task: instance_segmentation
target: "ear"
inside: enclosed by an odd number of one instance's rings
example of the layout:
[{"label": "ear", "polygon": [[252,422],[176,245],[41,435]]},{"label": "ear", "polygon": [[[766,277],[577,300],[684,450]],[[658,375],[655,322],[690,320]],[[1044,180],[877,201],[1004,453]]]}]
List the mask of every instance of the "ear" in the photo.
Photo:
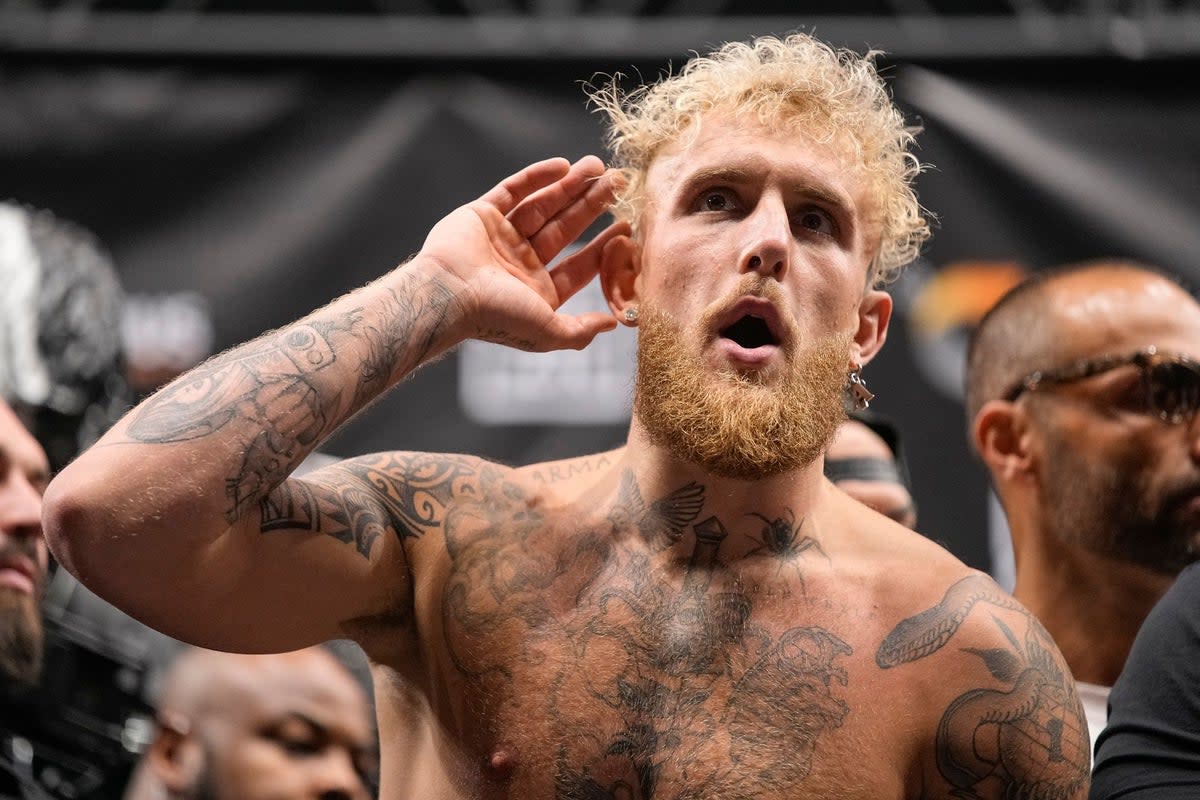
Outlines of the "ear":
[{"label": "ear", "polygon": [[1002,400],[993,400],[984,404],[974,419],[971,432],[973,444],[997,482],[1018,480],[1031,474],[1035,458],[1030,420],[1024,409],[1016,403]]},{"label": "ear", "polygon": [[621,324],[633,325],[626,318],[626,309],[636,308],[639,302],[641,259],[641,246],[629,236],[620,235],[607,242],[601,254],[600,271],[601,286],[611,310]]},{"label": "ear", "polygon": [[146,752],[145,759],[150,770],[171,797],[188,796],[203,770],[204,751],[194,736],[189,734],[187,721],[172,719],[178,715],[164,714],[159,726],[157,734]]},{"label": "ear", "polygon": [[858,309],[858,327],[854,335],[855,361],[861,366],[865,366],[878,352],[885,342],[893,308],[892,296],[882,290],[870,289],[864,295]]}]

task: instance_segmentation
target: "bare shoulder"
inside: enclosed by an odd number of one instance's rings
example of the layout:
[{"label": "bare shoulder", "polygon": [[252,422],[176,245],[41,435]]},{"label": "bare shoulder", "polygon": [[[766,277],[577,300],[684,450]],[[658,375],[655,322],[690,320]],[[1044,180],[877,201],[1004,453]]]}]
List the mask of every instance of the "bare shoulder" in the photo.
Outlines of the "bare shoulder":
[{"label": "bare shoulder", "polygon": [[388,533],[402,541],[415,540],[440,530],[450,510],[461,503],[476,504],[497,497],[517,497],[510,483],[518,479],[514,469],[472,455],[398,451],[389,451],[360,456],[333,463],[286,482],[263,503],[263,531],[301,525],[339,537],[352,536],[364,556],[369,556],[373,540],[381,533]]},{"label": "bare shoulder", "polygon": [[606,477],[622,460],[624,447],[608,451],[530,465],[513,470],[512,479],[527,486],[532,490],[545,489],[548,494],[559,495],[569,502]]},{"label": "bare shoulder", "polygon": [[1072,677],[1056,645],[1038,620],[986,575],[965,569],[940,590],[932,585],[925,590],[940,596],[914,613],[897,621],[877,647],[874,660],[882,671],[909,672],[912,683],[923,687],[931,732],[925,770],[927,787],[940,786],[928,796],[984,798],[1028,797],[1073,799],[1086,797],[1089,772],[1089,742],[1086,724]]}]

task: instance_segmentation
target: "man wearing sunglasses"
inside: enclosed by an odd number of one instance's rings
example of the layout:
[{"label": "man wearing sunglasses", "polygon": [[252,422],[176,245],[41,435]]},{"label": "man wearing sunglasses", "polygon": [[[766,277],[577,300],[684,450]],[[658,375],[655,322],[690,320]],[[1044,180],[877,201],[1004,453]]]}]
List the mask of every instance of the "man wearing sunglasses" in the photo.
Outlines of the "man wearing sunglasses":
[{"label": "man wearing sunglasses", "polygon": [[989,469],[1008,518],[1017,568],[1014,595],[1042,621],[1062,650],[1075,677],[1086,708],[1093,744],[1105,722],[1108,690],[1119,675],[1142,621],[1178,573],[1200,555],[1200,370],[1200,304],[1174,281],[1152,269],[1124,262],[1091,262],[1044,274],[1013,288],[980,322],[969,349],[967,408],[972,442]]}]

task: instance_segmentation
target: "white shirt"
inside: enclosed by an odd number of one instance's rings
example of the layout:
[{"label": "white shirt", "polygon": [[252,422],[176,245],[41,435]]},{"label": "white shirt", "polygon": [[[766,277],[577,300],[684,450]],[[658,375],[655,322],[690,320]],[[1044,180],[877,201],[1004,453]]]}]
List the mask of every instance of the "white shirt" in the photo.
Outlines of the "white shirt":
[{"label": "white shirt", "polygon": [[1107,704],[1111,687],[1077,681],[1076,685],[1079,697],[1082,703],[1089,731],[1093,764],[1097,738],[1107,723]]}]

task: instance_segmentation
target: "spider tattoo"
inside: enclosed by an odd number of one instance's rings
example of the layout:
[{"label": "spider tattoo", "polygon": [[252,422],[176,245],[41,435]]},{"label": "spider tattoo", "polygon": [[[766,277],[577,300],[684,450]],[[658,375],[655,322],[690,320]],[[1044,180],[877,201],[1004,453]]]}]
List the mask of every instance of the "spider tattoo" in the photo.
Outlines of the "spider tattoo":
[{"label": "spider tattoo", "polygon": [[785,508],[785,516],[770,519],[756,512],[752,512],[748,515],[756,517],[765,524],[760,533],[760,538],[754,538],[761,545],[752,552],[756,553],[764,550],[771,555],[787,558],[798,555],[813,548],[828,560],[828,556],[815,538],[800,533],[806,518],[802,518],[797,522],[794,512],[789,508]]}]

